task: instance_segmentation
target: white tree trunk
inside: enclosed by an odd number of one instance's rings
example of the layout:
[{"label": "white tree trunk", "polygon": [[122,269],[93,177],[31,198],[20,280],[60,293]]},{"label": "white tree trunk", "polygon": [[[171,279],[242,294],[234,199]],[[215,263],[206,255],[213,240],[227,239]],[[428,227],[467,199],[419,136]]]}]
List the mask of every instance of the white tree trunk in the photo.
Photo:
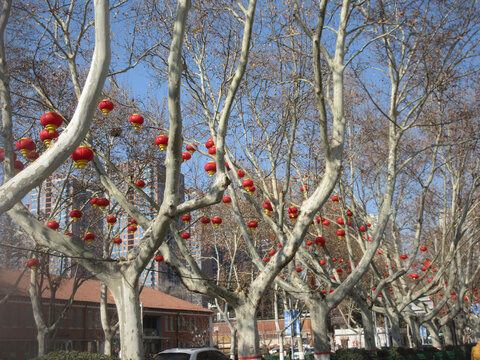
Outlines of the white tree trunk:
[{"label": "white tree trunk", "polygon": [[[235,352],[237,341],[237,330],[232,326],[230,329],[231,334],[230,351],[230,358],[231,360],[235,360],[235,356],[236,350]],[[218,344],[217,345],[218,347]]]},{"label": "white tree trunk", "polygon": [[329,341],[327,325],[328,316],[328,312],[326,306],[319,304],[316,307],[315,305],[311,308],[309,308],[311,317],[311,323],[313,336],[314,352],[314,360],[330,360],[330,353],[331,349]]},{"label": "white tree trunk", "polygon": [[33,314],[37,331],[38,356],[41,356],[51,351],[51,343],[50,339],[51,335],[47,326],[43,313],[41,299],[37,292],[36,285],[36,272],[31,270],[30,278],[30,282],[29,293],[31,301]]},{"label": "white tree trunk", "polygon": [[424,324],[428,331],[432,341],[432,346],[438,349],[441,349],[442,347],[441,341],[439,336],[438,335],[438,330],[436,326],[435,326],[431,323],[426,323]]},{"label": "white tree trunk", "polygon": [[360,310],[362,318],[363,327],[365,343],[365,349],[371,351],[376,350],[375,335],[375,330],[373,320],[373,316],[372,312],[369,308],[365,307],[366,308],[360,307]]},{"label": "white tree trunk", "polygon": [[445,346],[454,345],[453,333],[452,332],[449,324],[447,324],[442,327],[442,331],[444,335],[444,342]]},{"label": "white tree trunk", "polygon": [[102,328],[104,332],[104,355],[112,355],[112,343],[113,337],[115,333],[115,327],[112,327],[109,323],[108,317],[107,298],[107,289],[106,285],[102,281],[101,287],[100,310],[100,316],[101,320]]},{"label": "white tree trunk", "polygon": [[[390,308],[390,313],[391,314],[387,315],[389,321],[391,325],[392,346],[395,347],[401,347],[403,346],[402,341],[400,330],[400,324],[398,315],[394,314],[392,310]],[[387,328],[388,324],[386,324]]]},{"label": "white tree trunk", "polygon": [[284,360],[284,342],[283,344],[284,339],[283,332],[279,334],[279,360]]},{"label": "white tree trunk", "polygon": [[417,323],[414,318],[410,317],[409,319],[407,316],[407,322],[409,326],[411,341],[412,342],[411,347],[420,347],[422,344],[419,332],[419,327]]},{"label": "white tree trunk", "polygon": [[144,358],[143,347],[143,331],[141,323],[141,315],[139,298],[138,279],[132,281],[126,276],[108,285],[114,297],[117,309],[119,321],[121,356],[121,360],[140,360]]},{"label": "white tree trunk", "polygon": [[238,340],[238,360],[252,360],[261,359],[259,348],[259,341],[256,314],[256,308],[247,303],[236,308],[235,309]]}]

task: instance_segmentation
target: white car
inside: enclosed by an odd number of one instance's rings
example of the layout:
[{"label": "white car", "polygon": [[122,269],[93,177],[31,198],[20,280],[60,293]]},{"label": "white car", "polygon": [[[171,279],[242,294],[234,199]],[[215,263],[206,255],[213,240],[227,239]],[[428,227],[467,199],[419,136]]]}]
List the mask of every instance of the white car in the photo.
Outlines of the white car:
[{"label": "white car", "polygon": [[161,352],[154,357],[155,360],[229,360],[227,356],[217,349],[215,348],[173,348]]}]

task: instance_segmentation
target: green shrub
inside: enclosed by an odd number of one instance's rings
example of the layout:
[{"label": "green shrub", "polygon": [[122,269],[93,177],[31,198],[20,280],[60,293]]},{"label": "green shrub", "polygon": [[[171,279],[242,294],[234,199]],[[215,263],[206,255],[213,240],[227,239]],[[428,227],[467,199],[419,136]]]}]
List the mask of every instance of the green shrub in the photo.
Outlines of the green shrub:
[{"label": "green shrub", "polygon": [[369,352],[363,349],[338,349],[331,357],[332,360],[368,360],[373,359],[372,354]]},{"label": "green shrub", "polygon": [[85,352],[69,351],[71,352],[63,351],[55,351],[57,352],[52,352],[40,357],[38,357],[32,360],[118,360],[118,358],[101,354]]}]

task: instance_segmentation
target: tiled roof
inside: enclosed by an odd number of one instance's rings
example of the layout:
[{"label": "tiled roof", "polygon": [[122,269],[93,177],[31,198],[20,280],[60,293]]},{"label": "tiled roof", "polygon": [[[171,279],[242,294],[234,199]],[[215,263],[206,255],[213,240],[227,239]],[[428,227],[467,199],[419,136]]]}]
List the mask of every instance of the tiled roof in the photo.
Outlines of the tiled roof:
[{"label": "tiled roof", "polygon": [[[150,308],[159,310],[184,311],[211,313],[210,310],[150,288],[144,287],[140,295],[140,301],[145,308]],[[82,302],[99,303],[100,299],[100,282],[96,280],[86,280],[78,289],[75,296],[75,301]],[[10,293],[21,273],[20,271],[0,268],[0,295],[4,295]],[[68,300],[72,292],[73,284],[73,279],[64,279],[56,294],[57,300]],[[22,277],[16,289],[13,293],[14,296],[29,296],[28,291],[30,279],[30,270],[28,269]],[[45,298],[49,298],[49,291],[47,288],[42,295]],[[109,292],[108,302],[114,304],[113,298]]]}]

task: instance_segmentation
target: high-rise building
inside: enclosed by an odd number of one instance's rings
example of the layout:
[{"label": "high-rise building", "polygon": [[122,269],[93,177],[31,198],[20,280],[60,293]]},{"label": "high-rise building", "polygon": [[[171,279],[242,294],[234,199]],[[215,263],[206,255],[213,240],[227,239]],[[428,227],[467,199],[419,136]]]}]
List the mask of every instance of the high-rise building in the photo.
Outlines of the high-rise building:
[{"label": "high-rise building", "polygon": [[[98,224],[91,224],[88,220],[93,210],[89,200],[92,190],[81,180],[73,176],[68,176],[65,174],[55,174],[46,179],[41,186],[33,189],[29,194],[25,204],[32,214],[37,215],[40,221],[47,223],[50,221],[55,221],[59,224],[58,231],[70,232],[82,238],[87,231],[94,232],[101,240],[102,231]],[[72,264],[71,259],[63,256],[53,256],[50,261],[50,270],[52,273],[59,274],[69,270]],[[72,209],[81,209],[84,215],[76,222],[69,216]]]},{"label": "high-rise building", "polygon": [[[120,246],[114,246],[112,253],[112,258],[126,258],[129,251],[142,240],[146,230],[138,225],[135,232],[129,231],[128,227],[132,224],[132,217],[119,207],[115,199],[110,198],[110,205],[103,211],[92,206],[90,202],[91,198],[105,196],[99,187],[95,189],[78,179],[75,175],[58,174],[52,176],[45,180],[41,188],[36,188],[29,193],[26,204],[30,211],[44,221],[54,220],[59,223],[59,231],[71,232],[75,235],[83,237],[88,230],[96,235],[92,246],[101,254],[104,236],[109,242],[115,237],[119,237],[123,240]],[[145,182],[145,186],[142,190],[149,197],[150,201],[120,178],[114,175],[112,177],[131,203],[146,217],[153,220],[158,213],[156,204],[162,204],[165,187],[166,167],[160,161],[152,161],[147,164],[139,164],[135,162],[128,162],[117,164],[118,169],[125,175],[135,181],[140,179]],[[170,267],[165,264],[157,264],[154,260],[141,275],[140,284],[167,292],[174,293],[181,284],[179,279]],[[60,273],[67,267],[71,265],[71,259],[64,257],[52,257],[50,271]],[[84,215],[77,222],[73,222],[69,215],[73,209],[81,209]],[[179,202],[184,201],[184,177],[181,173],[180,183]],[[110,215],[116,216],[117,220],[113,227],[106,223],[105,218]]]},{"label": "high-rise building", "polygon": [[[119,170],[134,181],[142,180],[146,183],[142,190],[150,199],[150,201],[137,191],[130,187],[125,183],[119,186],[126,196],[130,203],[134,204],[141,213],[152,221],[158,213],[158,210],[154,204],[160,205],[163,200],[163,196],[165,188],[166,172],[165,166],[159,161],[152,161],[147,164],[139,164],[135,162],[126,162],[117,165]],[[169,266],[163,264],[159,264],[152,260],[140,277],[140,283],[146,286],[161,290],[167,293],[171,293],[174,289],[180,285],[180,280]],[[125,258],[130,250],[143,239],[146,230],[138,226],[135,232],[127,230],[134,219],[128,214],[124,213],[120,213],[112,233],[119,233],[119,237],[123,238],[120,246],[115,246],[112,253],[112,257],[116,257]],[[181,173],[180,180],[179,202],[183,202],[184,198],[184,177]],[[115,204],[114,198],[111,205]]]}]

